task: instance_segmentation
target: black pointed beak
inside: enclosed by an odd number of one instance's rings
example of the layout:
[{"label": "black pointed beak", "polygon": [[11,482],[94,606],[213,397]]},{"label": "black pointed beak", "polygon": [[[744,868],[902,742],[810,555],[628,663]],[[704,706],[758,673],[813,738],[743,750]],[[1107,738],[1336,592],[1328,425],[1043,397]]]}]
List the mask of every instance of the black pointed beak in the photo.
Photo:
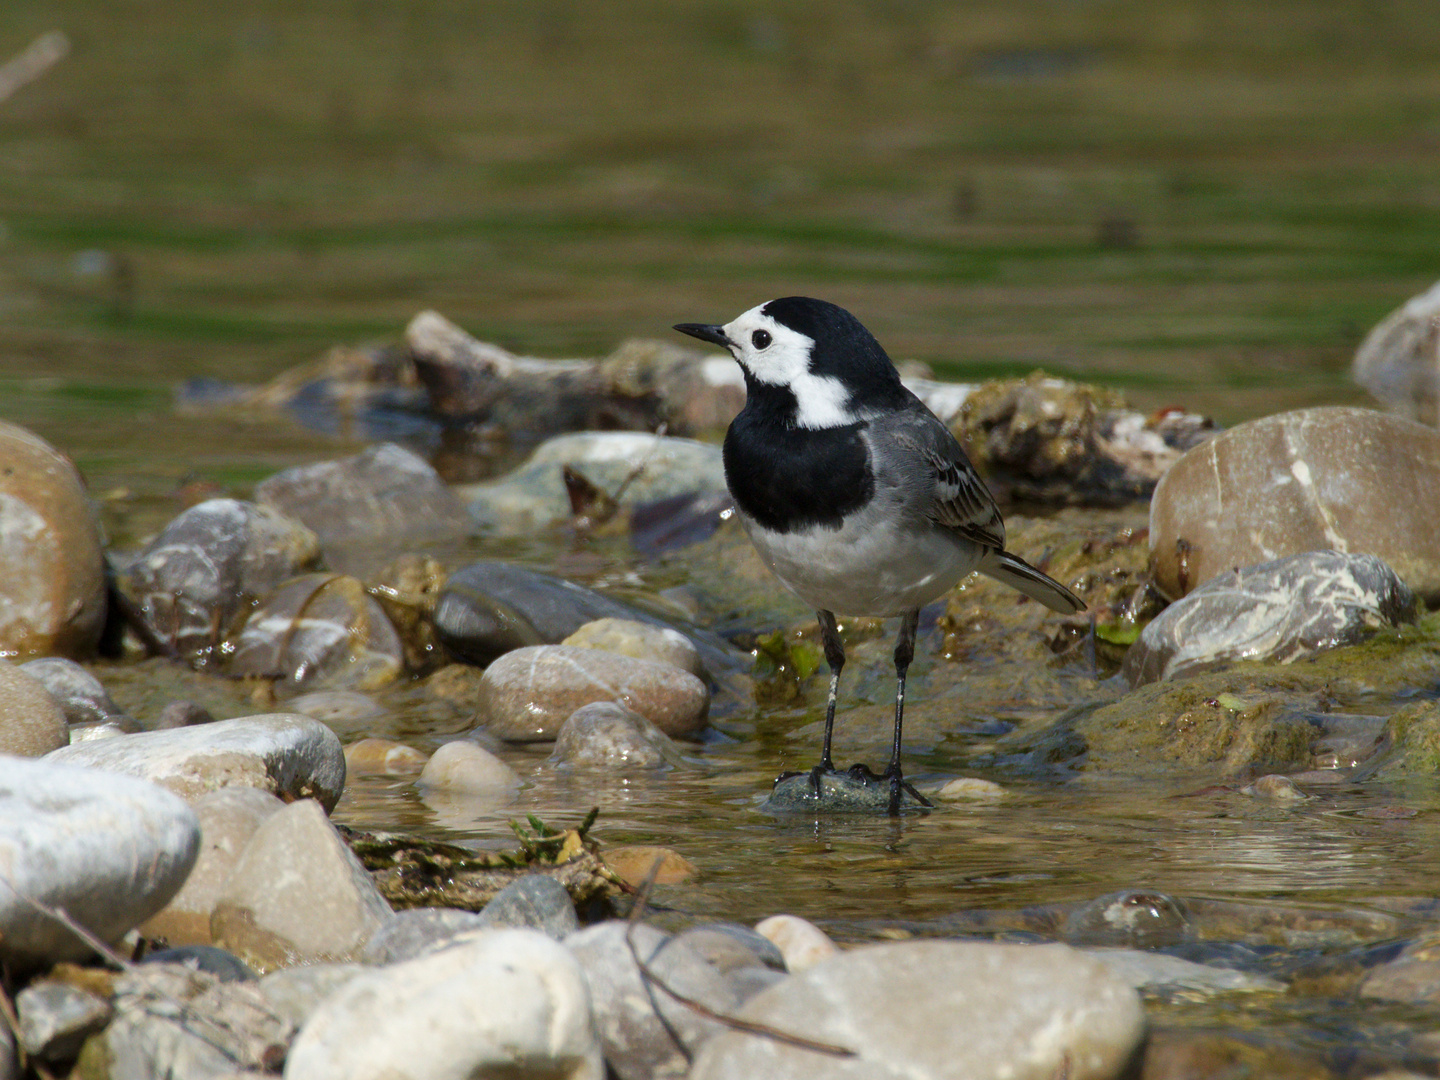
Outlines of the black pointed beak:
[{"label": "black pointed beak", "polygon": [[672,328],[686,335],[724,347],[728,347],[730,343],[722,327],[717,325],[695,324],[677,324]]}]

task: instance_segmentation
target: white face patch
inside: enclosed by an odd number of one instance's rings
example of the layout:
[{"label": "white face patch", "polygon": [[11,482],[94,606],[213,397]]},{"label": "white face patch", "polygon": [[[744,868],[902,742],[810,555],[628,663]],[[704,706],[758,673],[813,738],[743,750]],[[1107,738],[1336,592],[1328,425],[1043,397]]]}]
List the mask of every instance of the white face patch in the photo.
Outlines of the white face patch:
[{"label": "white face patch", "polygon": [[850,394],[838,378],[813,374],[809,365],[813,342],[811,338],[785,326],[763,313],[761,304],[744,313],[722,328],[729,340],[731,354],[761,384],[790,387],[797,401],[797,422],[800,427],[819,429],[848,425],[860,418],[849,408]]}]

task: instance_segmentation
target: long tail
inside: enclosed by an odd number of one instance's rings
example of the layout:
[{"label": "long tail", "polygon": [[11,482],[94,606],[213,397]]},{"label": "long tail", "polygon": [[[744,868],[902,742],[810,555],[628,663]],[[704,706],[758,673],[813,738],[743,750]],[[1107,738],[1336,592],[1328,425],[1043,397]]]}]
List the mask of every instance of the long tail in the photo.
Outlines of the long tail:
[{"label": "long tail", "polygon": [[983,573],[1015,589],[1052,610],[1064,614],[1071,614],[1085,609],[1086,605],[1067,588],[1015,555],[1001,551],[985,559],[977,569]]}]

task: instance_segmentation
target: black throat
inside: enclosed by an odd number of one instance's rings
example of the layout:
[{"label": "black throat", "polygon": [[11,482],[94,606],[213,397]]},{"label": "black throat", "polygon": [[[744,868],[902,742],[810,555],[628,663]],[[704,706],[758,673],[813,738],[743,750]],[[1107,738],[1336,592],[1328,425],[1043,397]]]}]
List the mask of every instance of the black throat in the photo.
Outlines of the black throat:
[{"label": "black throat", "polygon": [[846,516],[865,505],[873,497],[875,485],[866,445],[861,437],[866,421],[822,429],[802,428],[795,423],[797,404],[789,387],[764,386],[747,377],[747,403],[728,429],[722,450],[727,484],[739,508],[766,529],[780,534],[816,526],[838,529]]}]

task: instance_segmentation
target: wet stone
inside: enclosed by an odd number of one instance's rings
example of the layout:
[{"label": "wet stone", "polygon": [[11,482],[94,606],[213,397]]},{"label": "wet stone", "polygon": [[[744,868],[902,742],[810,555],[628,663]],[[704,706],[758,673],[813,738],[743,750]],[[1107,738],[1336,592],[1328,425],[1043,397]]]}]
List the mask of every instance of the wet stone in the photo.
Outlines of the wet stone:
[{"label": "wet stone", "polygon": [[186,510],[138,553],[119,576],[121,584],[152,634],[187,658],[202,659],[224,639],[236,617],[253,602],[318,558],[318,539],[307,527],[271,508],[232,499],[213,499]]},{"label": "wet stone", "polygon": [[0,472],[0,606],[0,656],[60,655],[82,660],[94,654],[106,618],[106,591],[100,526],[93,505],[73,464],[45,441],[22,427],[0,420],[0,458],[6,465]]},{"label": "wet stone", "polygon": [[113,1015],[113,1008],[107,999],[61,982],[42,981],[33,983],[16,994],[15,1007],[20,1021],[19,1036],[26,1053],[49,1064],[74,1060],[86,1038],[103,1029]]},{"label": "wet stone", "polygon": [[946,801],[966,801],[989,802],[1004,798],[1006,793],[1004,788],[995,782],[979,778],[963,777],[949,781],[936,792],[936,797]]},{"label": "wet stone", "polygon": [[400,963],[417,958],[453,940],[456,936],[465,932],[484,929],[487,925],[478,914],[467,910],[451,908],[415,908],[397,912],[394,917],[380,926],[365,945],[359,957],[363,963],[373,965]]},{"label": "wet stone", "polygon": [[441,745],[425,764],[416,785],[425,790],[460,794],[513,793],[521,784],[517,773],[497,757],[472,741],[462,739]]},{"label": "wet stone", "polygon": [[1064,928],[1065,939],[1071,944],[1124,946],[1143,949],[1174,945],[1188,939],[1193,933],[1188,910],[1180,900],[1161,893],[1141,890],[1127,890],[1097,898],[1072,912]]},{"label": "wet stone", "polygon": [[551,761],[561,767],[600,768],[627,772],[660,769],[681,764],[680,750],[654,723],[618,702],[602,701],[582,706],[567,718],[558,732]]},{"label": "wet stone", "polygon": [[1219,574],[1168,607],[1147,626],[1125,656],[1121,672],[1133,686],[1161,679],[1176,678],[1238,659],[1288,663],[1326,649],[1359,643],[1382,627],[1393,627],[1415,619],[1416,597],[1388,565],[1374,555],[1350,555],[1334,551],[1312,551]]},{"label": "wet stone", "polygon": [[1276,774],[1268,774],[1259,778],[1241,789],[1241,793],[1256,798],[1277,802],[1299,802],[1308,798],[1289,777]]},{"label": "wet stone", "polygon": [[527,929],[537,930],[558,941],[579,928],[579,923],[573,900],[566,889],[552,877],[538,874],[527,874],[504,887],[480,912],[479,918],[483,927]]},{"label": "wet stone", "polygon": [[756,930],[735,923],[715,922],[696,925],[677,934],[675,940],[696,950],[717,970],[725,974],[747,967],[764,967],[779,971],[786,971],[785,959],[779,947],[770,939]]},{"label": "wet stone", "polygon": [[218,788],[239,785],[259,788],[286,799],[314,798],[331,810],[343,791],[345,772],[343,749],[331,729],[309,717],[280,713],[232,719],[199,726],[146,732],[65,747],[47,756],[47,760],[141,777],[193,801]]},{"label": "wet stone", "polygon": [[286,582],[249,613],[242,628],[230,643],[231,651],[223,668],[233,678],[257,677],[280,681],[292,687],[343,689],[376,689],[395,681],[404,670],[404,647],[380,604],[366,592],[364,585],[356,578],[327,574],[309,574]]},{"label": "wet stone", "polygon": [[1409,944],[1398,957],[1376,968],[1365,977],[1359,988],[1359,996],[1363,999],[1392,1001],[1432,1006],[1440,1002],[1440,942],[1431,936]]},{"label": "wet stone", "polygon": [[515,741],[555,740],[563,723],[580,707],[598,701],[618,701],[651,721],[668,736],[696,735],[704,726],[709,704],[709,688],[694,676],[673,667],[594,650],[557,645],[545,645],[513,650],[490,664],[481,683],[479,712],[486,729],[499,737]]},{"label": "wet stone", "polygon": [[[846,813],[885,814],[890,810],[891,791],[889,781],[873,774],[861,777],[847,771],[823,773],[820,778],[820,790],[818,796],[809,772],[799,773],[777,780],[771,793],[759,807],[762,812],[775,814]],[[927,807],[902,787],[899,812],[923,811]]]},{"label": "wet stone", "polygon": [[678,852],[670,848],[653,845],[623,845],[604,849],[604,861],[611,870],[631,886],[639,887],[655,868],[656,861],[660,864],[655,873],[654,883],[660,885],[678,884],[697,876],[699,871],[693,863]]},{"label": "wet stone", "polygon": [[674,629],[656,626],[627,619],[604,618],[583,625],[563,640],[560,644],[603,650],[634,658],[669,664],[694,675],[703,677],[704,672],[697,649],[685,635]]},{"label": "wet stone", "polygon": [[1366,779],[1390,779],[1406,776],[1440,776],[1440,705],[1432,701],[1420,701],[1405,706],[1390,716],[1385,723],[1381,748],[1373,760],[1362,765],[1361,776]]},{"label": "wet stone", "polygon": [[70,732],[62,709],[40,681],[11,662],[0,659],[0,753],[33,758],[39,758],[70,743]]},{"label": "wet stone", "polygon": [[407,775],[420,773],[429,759],[421,752],[405,744],[382,738],[366,738],[345,746],[345,758],[348,775]]},{"label": "wet stone", "polygon": [[311,717],[326,724],[345,742],[363,735],[381,725],[390,717],[389,711],[367,694],[349,690],[327,690],[302,694],[285,702],[288,710]]},{"label": "wet stone", "polygon": [[63,711],[66,721],[71,725],[97,724],[112,720],[122,720],[122,726],[134,723],[113,701],[100,680],[77,662],[58,657],[44,657],[19,665],[21,671],[40,682]]},{"label": "wet stone", "polygon": [[[466,565],[450,575],[436,605],[433,622],[446,648],[459,658],[482,667],[506,652],[526,646],[559,643],[586,623],[611,618],[665,628],[666,622],[636,607],[577,584],[506,563],[483,561]],[[685,631],[685,636],[695,645],[706,667],[714,674],[725,670],[750,670],[751,658],[709,631]]]},{"label": "wet stone", "polygon": [[158,730],[200,725],[214,722],[215,718],[210,712],[196,702],[185,700],[168,702],[158,715],[154,728]]},{"label": "wet stone", "polygon": [[[852,950],[781,982],[747,1001],[738,1016],[853,1051],[854,1057],[818,1059],[814,1051],[729,1030],[704,1043],[688,1075],[693,1080],[812,1079],[820,1069],[826,1077],[952,1076],[961,1061],[964,1075],[975,1080],[1052,1080],[1057,1076],[1102,1078],[1120,1076],[1139,1050],[1146,1026],[1138,995],[1095,959],[1062,945],[1031,946],[930,940],[870,946]],[[914,992],[918,980],[926,992]]]},{"label": "wet stone", "polygon": [[1440,599],[1440,536],[1427,509],[1440,504],[1440,432],[1415,422],[1360,408],[1324,407],[1285,413],[1247,422],[1190,451],[1160,480],[1150,505],[1150,541],[1156,585],[1164,594],[1176,599],[1219,574],[1307,551],[1331,549],[1379,556],[1428,604]]},{"label": "wet stone", "polygon": [[333,556],[343,555],[343,544],[356,540],[415,541],[459,537],[470,529],[460,501],[426,460],[396,444],[385,443],[343,460],[287,469],[258,484],[255,490],[256,501],[297,519],[316,532],[332,565],[338,565]]}]

